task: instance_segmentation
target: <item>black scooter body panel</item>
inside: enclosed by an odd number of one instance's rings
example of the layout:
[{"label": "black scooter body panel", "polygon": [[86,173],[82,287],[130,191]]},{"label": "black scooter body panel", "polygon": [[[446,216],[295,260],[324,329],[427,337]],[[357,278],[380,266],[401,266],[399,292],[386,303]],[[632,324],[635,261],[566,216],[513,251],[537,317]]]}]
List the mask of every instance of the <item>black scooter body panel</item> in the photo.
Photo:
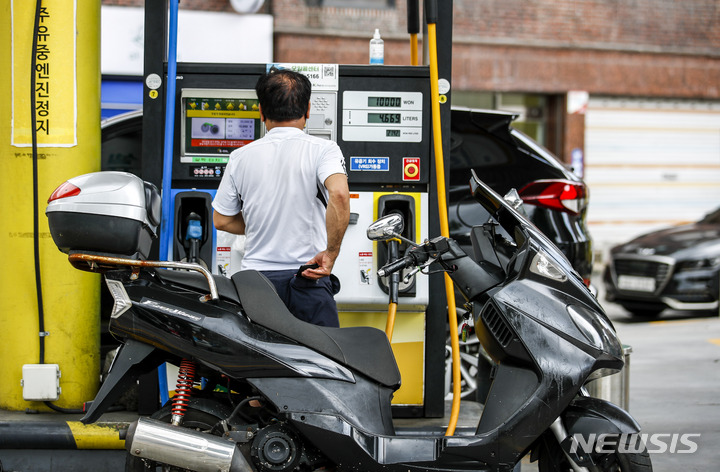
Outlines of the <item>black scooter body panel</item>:
[{"label": "black scooter body panel", "polygon": [[127,389],[140,375],[158,366],[162,361],[153,347],[147,344],[128,339],[122,344],[113,361],[111,368],[98,393],[80,422],[87,424],[95,422]]},{"label": "black scooter body panel", "polygon": [[201,302],[197,293],[186,291],[171,291],[149,279],[130,283],[124,282],[126,291],[133,302],[132,308],[110,321],[110,329],[114,334],[158,347],[178,357],[196,360],[223,374],[233,378],[262,377],[322,377],[354,382],[354,375],[349,369],[315,351],[249,321],[242,313],[240,307],[223,301],[215,302]]},{"label": "black scooter body panel", "polygon": [[[279,411],[297,418],[301,424],[304,418],[308,418],[314,415],[331,415],[359,429],[375,435],[394,435],[394,430],[390,402],[394,391],[358,375],[354,384],[330,379],[263,378],[248,379],[249,383],[265,396]],[[325,439],[321,434],[316,445],[323,450],[327,450],[327,445],[323,443]]]}]

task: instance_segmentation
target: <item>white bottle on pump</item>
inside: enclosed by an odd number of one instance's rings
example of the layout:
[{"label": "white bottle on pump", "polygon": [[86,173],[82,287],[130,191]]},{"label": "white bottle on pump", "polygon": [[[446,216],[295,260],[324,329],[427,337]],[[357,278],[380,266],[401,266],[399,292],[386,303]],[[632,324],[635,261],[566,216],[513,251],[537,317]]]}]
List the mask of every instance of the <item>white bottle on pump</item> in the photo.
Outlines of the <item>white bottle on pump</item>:
[{"label": "white bottle on pump", "polygon": [[369,63],[371,64],[380,65],[384,64],[384,42],[381,38],[379,31],[376,27],[373,37],[370,41],[369,46],[369,56],[370,58]]}]

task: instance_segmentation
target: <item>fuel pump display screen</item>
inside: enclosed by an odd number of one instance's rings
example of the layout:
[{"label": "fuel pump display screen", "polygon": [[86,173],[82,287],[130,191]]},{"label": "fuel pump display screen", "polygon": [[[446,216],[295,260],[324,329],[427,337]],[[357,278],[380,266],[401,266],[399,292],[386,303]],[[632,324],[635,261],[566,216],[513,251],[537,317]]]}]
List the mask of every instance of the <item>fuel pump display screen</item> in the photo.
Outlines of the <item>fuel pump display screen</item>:
[{"label": "fuel pump display screen", "polygon": [[400,124],[401,120],[401,114],[397,113],[368,113],[368,123],[387,123],[396,124],[394,123]]},{"label": "fuel pump display screen", "polygon": [[347,142],[397,142],[418,143],[422,141],[423,111],[423,94],[419,92],[343,91],[343,116],[342,139]]},{"label": "fuel pump display screen", "polygon": [[369,96],[368,99],[368,107],[392,107],[401,108],[401,98],[397,96],[393,97],[383,97]]},{"label": "fuel pump display screen", "polygon": [[182,116],[181,133],[181,163],[226,163],[231,152],[261,137],[262,127],[256,94],[253,90],[211,89],[183,89],[181,97]]}]

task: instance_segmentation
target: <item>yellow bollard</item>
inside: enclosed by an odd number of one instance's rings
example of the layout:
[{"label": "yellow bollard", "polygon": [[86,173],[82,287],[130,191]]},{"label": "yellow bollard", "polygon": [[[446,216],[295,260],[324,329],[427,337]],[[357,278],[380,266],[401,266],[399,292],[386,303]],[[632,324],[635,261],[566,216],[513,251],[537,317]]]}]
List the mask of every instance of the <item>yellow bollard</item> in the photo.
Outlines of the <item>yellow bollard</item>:
[{"label": "yellow bollard", "polygon": [[70,177],[100,170],[100,2],[76,2],[72,0],[42,0],[37,40],[35,79],[35,116],[31,115],[31,64],[36,1],[23,0],[0,0],[0,63],[5,65],[0,72],[0,90],[5,90],[5,106],[0,107],[0,155],[3,170],[0,179],[3,196],[0,200],[0,249],[3,261],[0,273],[0,379],[0,408],[10,410],[47,409],[42,402],[28,402],[23,399],[21,383],[23,364],[39,364],[40,348],[39,323],[34,264],[33,171],[32,126],[36,126],[38,149],[38,188],[39,256],[44,306],[45,364],[59,364],[61,394],[55,405],[65,408],[77,408],[95,396],[99,381],[99,276],[74,270],[50,238],[45,210],[48,197],[56,187]]}]

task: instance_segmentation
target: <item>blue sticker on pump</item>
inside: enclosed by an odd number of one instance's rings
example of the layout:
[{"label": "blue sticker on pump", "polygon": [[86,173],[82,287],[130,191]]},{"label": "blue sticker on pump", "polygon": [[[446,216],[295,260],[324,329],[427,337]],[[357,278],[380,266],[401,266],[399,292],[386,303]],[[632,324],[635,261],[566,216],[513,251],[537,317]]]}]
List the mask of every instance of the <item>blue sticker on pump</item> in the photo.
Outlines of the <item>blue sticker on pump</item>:
[{"label": "blue sticker on pump", "polygon": [[389,171],[389,157],[350,157],[350,171]]}]

